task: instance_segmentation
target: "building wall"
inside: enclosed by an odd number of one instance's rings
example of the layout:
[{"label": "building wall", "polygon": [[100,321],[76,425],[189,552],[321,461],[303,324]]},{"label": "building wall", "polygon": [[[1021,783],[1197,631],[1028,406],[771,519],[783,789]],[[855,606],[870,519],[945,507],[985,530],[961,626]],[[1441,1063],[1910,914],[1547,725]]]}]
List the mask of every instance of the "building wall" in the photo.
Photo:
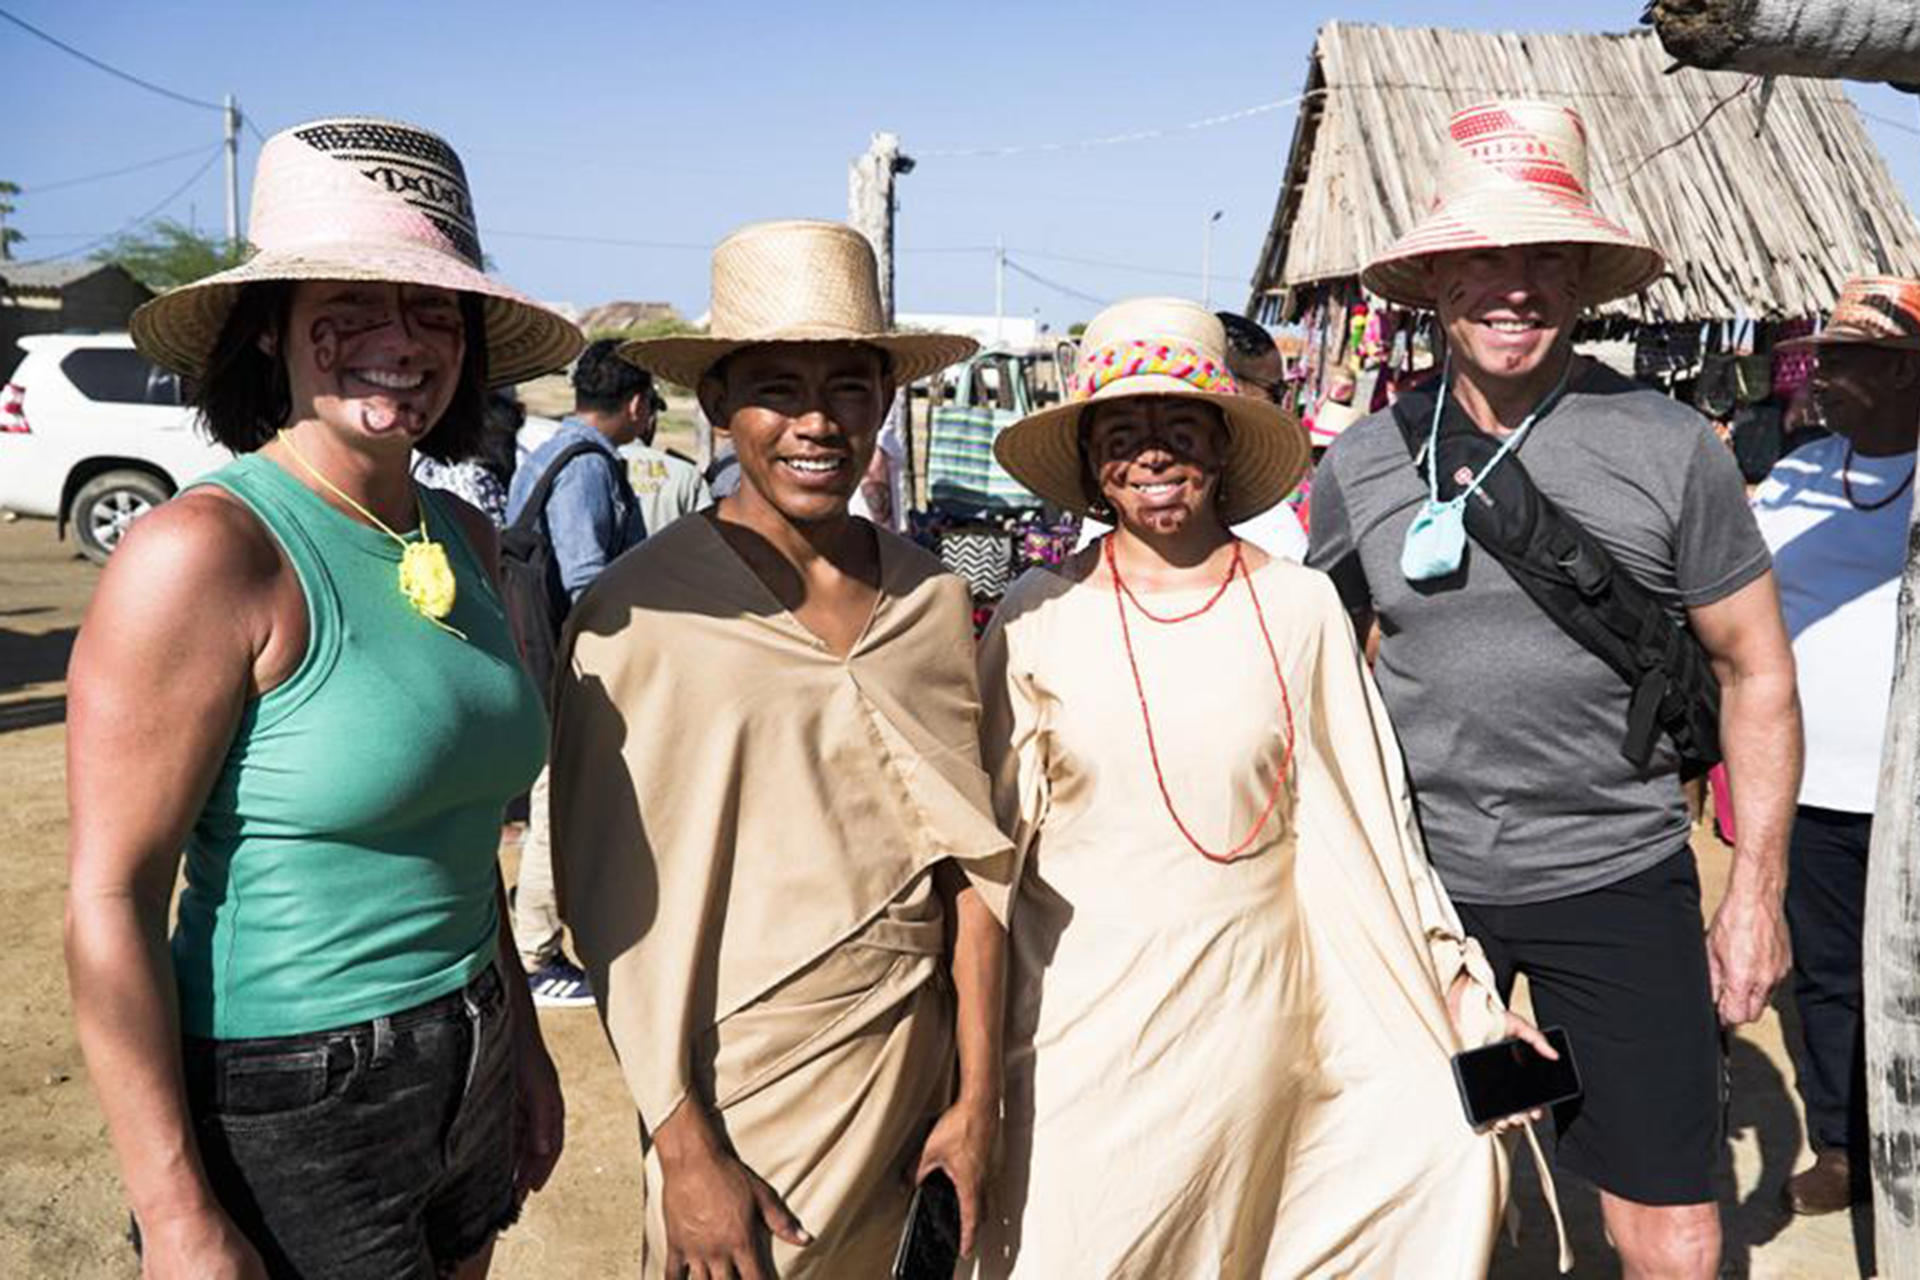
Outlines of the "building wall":
[{"label": "building wall", "polygon": [[56,295],[39,292],[11,295],[0,291],[0,379],[9,378],[24,353],[17,347],[17,339],[33,334],[80,330],[111,332],[126,330],[133,310],[154,295],[118,269],[106,269],[72,283]]}]

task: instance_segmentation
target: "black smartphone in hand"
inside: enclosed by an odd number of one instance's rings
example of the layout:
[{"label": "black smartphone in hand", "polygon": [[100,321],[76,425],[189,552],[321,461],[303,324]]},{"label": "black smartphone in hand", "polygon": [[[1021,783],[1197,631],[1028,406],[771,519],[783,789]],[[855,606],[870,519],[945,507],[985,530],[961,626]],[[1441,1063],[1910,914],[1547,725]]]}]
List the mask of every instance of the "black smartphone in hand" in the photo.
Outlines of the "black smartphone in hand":
[{"label": "black smartphone in hand", "polygon": [[1507,1117],[1577,1098],[1582,1092],[1578,1072],[1565,1029],[1557,1027],[1542,1031],[1548,1042],[1560,1056],[1556,1060],[1544,1057],[1525,1041],[1515,1037],[1453,1055],[1453,1071],[1469,1122],[1477,1130]]},{"label": "black smartphone in hand", "polygon": [[956,1190],[945,1172],[936,1168],[919,1185],[914,1194],[891,1272],[892,1280],[951,1280],[959,1259],[961,1232],[959,1204]]}]

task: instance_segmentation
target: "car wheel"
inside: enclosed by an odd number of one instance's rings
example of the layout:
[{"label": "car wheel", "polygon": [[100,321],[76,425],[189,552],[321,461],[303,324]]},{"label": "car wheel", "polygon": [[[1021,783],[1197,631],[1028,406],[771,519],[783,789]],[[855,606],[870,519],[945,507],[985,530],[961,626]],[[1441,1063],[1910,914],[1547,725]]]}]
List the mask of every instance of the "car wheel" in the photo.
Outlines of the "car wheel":
[{"label": "car wheel", "polygon": [[131,470],[115,470],[98,475],[84,484],[75,496],[71,510],[71,521],[77,543],[84,554],[96,564],[103,564],[134,521],[171,497],[163,481],[148,473]]}]

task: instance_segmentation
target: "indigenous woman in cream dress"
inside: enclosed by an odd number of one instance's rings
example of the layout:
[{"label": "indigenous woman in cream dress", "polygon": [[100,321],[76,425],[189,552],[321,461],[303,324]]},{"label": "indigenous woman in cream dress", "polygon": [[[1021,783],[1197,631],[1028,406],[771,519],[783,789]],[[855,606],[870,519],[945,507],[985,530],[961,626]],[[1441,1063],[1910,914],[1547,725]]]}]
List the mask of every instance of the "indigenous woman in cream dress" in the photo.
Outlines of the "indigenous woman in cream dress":
[{"label": "indigenous woman in cream dress", "polygon": [[1492,999],[1492,976],[1424,862],[1391,729],[1329,580],[1232,538],[1226,526],[1280,499],[1299,477],[1308,449],[1303,433],[1273,405],[1232,395],[1217,320],[1194,305],[1163,300],[1118,304],[1090,325],[1072,401],[1010,428],[998,450],[1009,471],[1050,500],[1115,521],[1117,530],[1056,571],[1034,570],[1014,585],[982,644],[983,746],[1001,822],[1026,858],[1013,912],[1004,1157],[998,1205],[982,1241],[981,1277],[1483,1277],[1505,1198],[1506,1164],[1498,1140],[1468,1127],[1447,1062],[1467,1042],[1535,1032]]}]

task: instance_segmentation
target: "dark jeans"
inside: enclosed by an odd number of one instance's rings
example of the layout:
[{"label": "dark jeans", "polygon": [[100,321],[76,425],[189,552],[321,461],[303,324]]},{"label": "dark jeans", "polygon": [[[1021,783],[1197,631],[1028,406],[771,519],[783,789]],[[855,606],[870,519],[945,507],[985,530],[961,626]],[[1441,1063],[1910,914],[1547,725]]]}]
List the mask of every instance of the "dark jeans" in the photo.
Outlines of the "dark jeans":
[{"label": "dark jeans", "polygon": [[1847,1151],[1860,1168],[1865,1168],[1867,1126],[1864,1054],[1862,940],[1871,816],[1800,806],[1791,834],[1789,875],[1785,903],[1794,956],[1793,992],[1805,1040],[1796,1081],[1805,1106],[1810,1140],[1815,1149]]},{"label": "dark jeans", "polygon": [[399,1013],[354,1026],[296,1036],[183,1042],[188,1100],[209,1181],[221,1205],[262,1254],[271,1276],[421,1280],[442,1274],[483,1247],[515,1217],[511,1013],[497,970],[491,965],[463,989]]}]

